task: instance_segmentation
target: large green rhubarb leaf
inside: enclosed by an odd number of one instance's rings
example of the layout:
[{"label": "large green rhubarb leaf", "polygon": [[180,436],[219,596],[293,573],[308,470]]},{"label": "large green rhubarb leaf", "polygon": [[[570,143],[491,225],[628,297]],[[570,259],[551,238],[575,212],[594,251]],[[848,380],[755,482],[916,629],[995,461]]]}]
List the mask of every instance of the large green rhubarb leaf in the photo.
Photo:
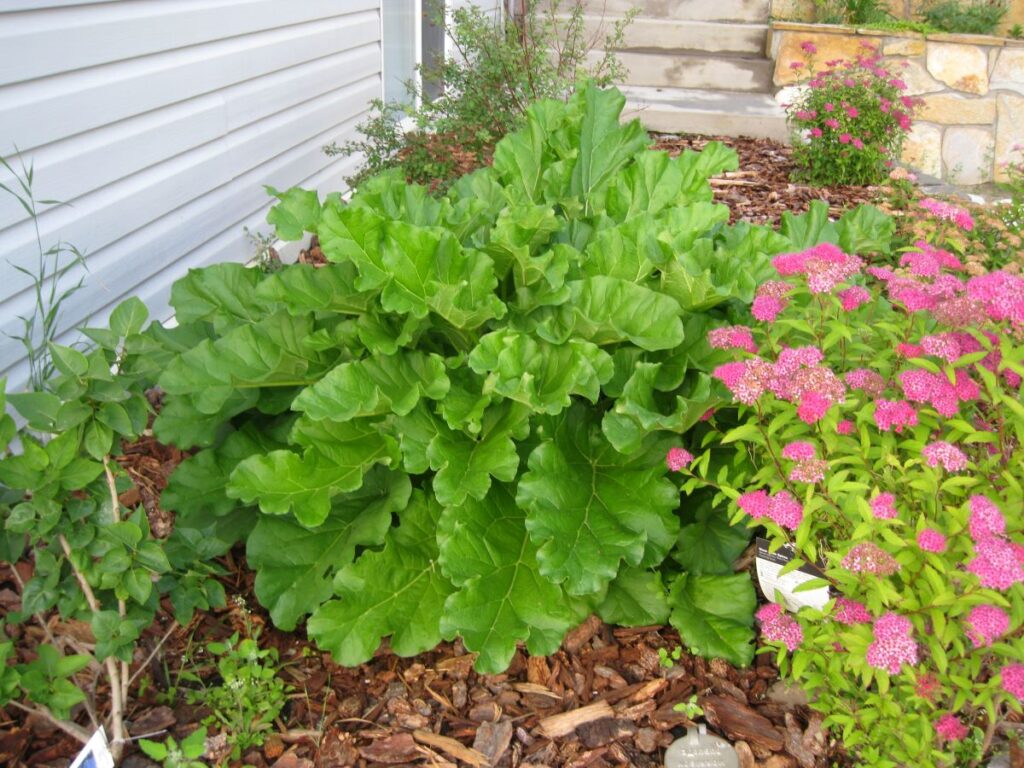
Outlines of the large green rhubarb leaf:
[{"label": "large green rhubarb leaf", "polygon": [[344,314],[360,314],[369,310],[372,294],[357,290],[354,285],[358,277],[354,264],[346,262],[339,264],[330,264],[320,267],[298,263],[287,266],[270,275],[258,285],[256,293],[259,297],[269,301],[281,303],[293,314],[301,314],[312,311],[334,312]]},{"label": "large green rhubarb leaf", "polygon": [[639,626],[663,624],[667,619],[670,611],[667,594],[662,582],[661,575],[657,572],[627,566],[621,569],[618,575],[608,586],[607,592],[597,611],[603,620],[609,623],[627,626]]},{"label": "large green rhubarb leaf", "polygon": [[625,103],[625,97],[616,89],[602,90],[591,84],[581,92],[584,108],[579,137],[579,152],[572,174],[570,191],[585,201],[586,211],[590,212],[590,198],[612,180],[634,155],[647,147],[649,138],[638,120],[632,120],[624,125],[620,124],[619,116]]},{"label": "large green rhubarb leaf", "polygon": [[280,310],[256,323],[237,326],[215,341],[206,340],[171,361],[158,381],[162,389],[172,395],[191,395],[193,404],[201,413],[212,414],[220,411],[236,391],[265,387],[293,387],[314,382],[323,366],[318,356],[303,347],[303,340],[312,333],[312,322],[308,316],[293,316]]},{"label": "large green rhubarb leaf", "polygon": [[333,369],[317,383],[301,392],[292,405],[295,410],[305,412],[311,419],[345,421],[358,417],[393,413],[404,415],[413,409],[422,396],[438,400],[447,393],[449,386],[443,359],[437,355],[426,355],[420,352],[401,351],[391,356],[378,356],[341,364]]},{"label": "large green rhubarb leaf", "polygon": [[265,514],[283,515],[291,511],[302,525],[312,527],[322,524],[330,512],[332,498],[340,493],[357,490],[362,486],[364,476],[372,466],[379,463],[396,467],[400,459],[397,440],[378,431],[375,425],[359,420],[344,422],[319,422],[301,419],[293,431],[293,441],[306,446],[305,453],[299,454],[285,449],[249,457],[241,462],[231,474],[227,494],[248,503],[257,503]]},{"label": "large green rhubarb leaf", "polygon": [[564,634],[575,623],[576,617],[571,602],[559,586],[550,582],[539,573],[535,548],[526,531],[523,511],[516,506],[511,486],[498,483],[482,500],[467,499],[463,505],[446,508],[438,525],[441,567],[445,574],[459,589],[447,599],[440,628],[445,636],[460,634],[468,650],[480,653],[475,666],[486,675],[502,672],[507,668],[519,641],[526,641],[528,650],[533,654],[546,655],[556,651]]},{"label": "large green rhubarb leaf", "polygon": [[292,630],[300,618],[312,612],[333,594],[332,581],[334,572],[352,562],[358,546],[374,546],[382,543],[391,523],[391,514],[407,506],[412,487],[407,475],[376,468],[368,474],[365,484],[359,491],[335,497],[329,515],[319,527],[309,529],[286,517],[262,516],[247,540],[247,564],[256,571],[255,593],[261,604],[268,609],[276,626],[284,630]]},{"label": "large green rhubarb leaf", "polygon": [[727,575],[733,573],[733,564],[746,548],[750,540],[750,530],[742,525],[731,526],[727,513],[722,508],[706,503],[697,508],[694,521],[682,527],[676,547],[671,556],[689,572],[696,575],[709,574]]},{"label": "large green rhubarb leaf", "polygon": [[175,311],[175,320],[183,325],[197,321],[212,321],[221,332],[232,322],[255,322],[261,319],[266,311],[266,303],[256,295],[256,287],[262,276],[259,270],[251,269],[236,263],[223,263],[200,269],[190,269],[187,275],[172,285],[170,302]]},{"label": "large green rhubarb leaf", "polygon": [[273,206],[267,216],[267,221],[275,227],[277,235],[283,240],[292,241],[301,239],[305,232],[315,232],[320,218],[321,206],[315,190],[306,190],[296,187],[281,192],[268,185],[264,187],[270,195],[278,198],[280,202]]},{"label": "large green rhubarb leaf", "polygon": [[380,288],[387,283],[389,276],[382,260],[382,246],[385,224],[384,217],[364,206],[348,206],[337,204],[324,207],[318,229],[318,234],[322,251],[329,261],[341,263],[350,262],[355,265],[359,274],[354,283],[356,290],[369,291]]},{"label": "large green rhubarb leaf", "polygon": [[601,346],[629,340],[643,349],[652,350],[670,349],[682,343],[684,335],[680,306],[672,297],[626,280],[602,276],[596,276],[569,283],[570,298],[564,305],[552,311],[552,317],[538,327],[538,332],[550,341],[560,343],[574,336],[581,337]]},{"label": "large green rhubarb leaf", "polygon": [[683,573],[676,578],[670,592],[671,611],[670,622],[677,629],[684,644],[693,653],[707,657],[722,658],[736,665],[747,666],[754,657],[754,645],[753,616],[757,601],[755,591],[748,574],[722,575],[695,575]]},{"label": "large green rhubarb leaf", "polygon": [[600,393],[600,386],[614,374],[614,367],[610,356],[594,344],[586,341],[574,339],[562,344],[553,344],[506,328],[483,336],[469,357],[470,367],[477,373],[487,375],[484,392],[492,391],[546,413],[556,414],[571,404],[570,396],[575,393],[595,402]]},{"label": "large green rhubarb leaf", "polygon": [[497,282],[490,257],[482,253],[464,249],[454,236],[441,229],[416,227],[402,222],[390,222],[386,229],[386,236],[382,246],[382,261],[390,277],[381,294],[381,305],[388,311],[422,317],[432,310],[457,327],[473,329],[489,319],[503,316],[506,309],[494,293]]},{"label": "large green rhubarb leaf", "polygon": [[161,496],[161,502],[164,508],[174,510],[177,515],[195,519],[204,516],[220,517],[227,514],[239,506],[238,501],[226,495],[226,488],[230,474],[240,462],[250,456],[279,448],[283,445],[272,438],[265,430],[248,423],[243,429],[231,433],[218,447],[201,450],[181,463],[170,476],[166,487]]},{"label": "large green rhubarb leaf", "polygon": [[529,410],[523,406],[506,401],[489,409],[483,418],[481,434],[475,439],[462,432],[444,429],[428,444],[427,453],[431,468],[437,472],[433,480],[433,487],[439,501],[445,505],[461,505],[469,495],[480,500],[487,494],[492,478],[507,482],[514,480],[518,472],[519,460],[515,440],[525,438],[529,431]]},{"label": "large green rhubarb leaf", "polygon": [[411,656],[433,648],[442,638],[440,627],[445,601],[455,589],[441,572],[436,541],[437,523],[441,510],[438,504],[417,491],[413,493],[410,503],[399,515],[400,525],[387,533],[382,551],[365,551],[355,563],[340,570],[333,581],[338,598],[323,604],[308,620],[308,630],[319,646],[331,652],[339,663],[353,667],[370,659],[384,637],[391,635],[391,650],[399,656]]},{"label": "large green rhubarb leaf", "polygon": [[582,406],[576,406],[554,420],[545,440],[530,454],[527,472],[521,477],[516,501],[527,511],[527,528],[537,546],[541,572],[555,583],[563,583],[570,594],[583,595],[599,592],[617,575],[622,564],[637,565],[660,561],[675,542],[679,525],[674,513],[680,497],[674,485],[664,477],[664,462],[649,451],[624,457],[605,440]]},{"label": "large green rhubarb leaf", "polygon": [[628,453],[638,450],[646,436],[655,430],[665,430],[681,434],[695,424],[708,409],[720,401],[712,394],[712,380],[707,374],[692,374],[685,383],[685,388],[681,393],[678,387],[670,387],[677,393],[673,396],[657,391],[663,388],[658,386],[664,364],[637,362],[633,374],[627,382],[613,409],[605,413],[602,425],[605,436],[621,452]]}]

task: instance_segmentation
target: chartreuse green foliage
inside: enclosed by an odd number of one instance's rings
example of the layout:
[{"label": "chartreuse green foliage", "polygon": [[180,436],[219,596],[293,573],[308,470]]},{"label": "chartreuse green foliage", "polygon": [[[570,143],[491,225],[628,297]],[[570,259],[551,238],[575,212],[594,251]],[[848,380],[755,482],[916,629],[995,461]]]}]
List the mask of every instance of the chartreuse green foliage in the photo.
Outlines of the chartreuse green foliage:
[{"label": "chartreuse green foliage", "polygon": [[[153,429],[161,439],[200,449],[173,474],[163,502],[207,534],[206,551],[245,533],[245,520],[259,510],[246,547],[257,574],[256,592],[280,628],[291,629],[307,615],[310,635],[346,665],[364,662],[387,636],[395,653],[413,655],[460,634],[483,672],[503,671],[521,640],[534,652],[552,652],[570,627],[594,610],[612,622],[676,622],[699,650],[745,664],[751,659],[753,588],[730,568],[747,535],[680,507],[679,488],[666,477],[665,452],[676,437],[723,399],[708,375],[726,357],[706,344],[706,331],[744,313],[774,254],[792,248],[790,239],[763,227],[727,225],[728,210],[712,203],[708,176],[737,166],[736,155],[719,144],[675,158],[651,150],[638,122],[619,125],[622,95],[590,86],[564,102],[542,100],[529,110],[525,127],[497,145],[493,166],[463,177],[440,198],[390,172],[364,182],[348,203],[298,190],[283,191],[270,217],[284,237],[315,233],[329,263],[320,269],[297,263],[268,276],[230,264],[192,272],[173,289],[179,328],[163,340],[172,353],[159,380],[167,399]],[[694,544],[708,529],[717,540],[713,553]]]}]

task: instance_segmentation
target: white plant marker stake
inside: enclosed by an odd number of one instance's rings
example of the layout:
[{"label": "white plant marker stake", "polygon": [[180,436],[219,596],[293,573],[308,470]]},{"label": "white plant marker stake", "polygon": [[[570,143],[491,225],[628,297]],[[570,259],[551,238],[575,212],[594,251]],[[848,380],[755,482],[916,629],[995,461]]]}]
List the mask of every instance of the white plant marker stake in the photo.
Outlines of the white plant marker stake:
[{"label": "white plant marker stake", "polygon": [[665,768],[738,768],[739,763],[738,757],[734,749],[726,740],[714,735],[708,735],[705,724],[700,724],[697,730],[690,728],[684,738],[676,740],[668,748],[665,755]]}]

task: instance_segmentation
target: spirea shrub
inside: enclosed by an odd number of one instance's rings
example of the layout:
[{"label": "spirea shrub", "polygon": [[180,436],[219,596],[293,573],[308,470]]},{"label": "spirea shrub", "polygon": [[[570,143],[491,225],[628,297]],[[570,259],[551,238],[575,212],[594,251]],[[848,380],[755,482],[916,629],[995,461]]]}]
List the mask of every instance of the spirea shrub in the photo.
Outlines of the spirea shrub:
[{"label": "spirea shrub", "polygon": [[[796,556],[789,569],[808,563],[820,566],[825,577],[807,583],[807,589],[829,587],[828,601],[792,614],[775,604],[758,611],[763,641],[776,650],[779,666],[802,686],[848,749],[864,766],[965,765],[988,748],[998,723],[1020,710],[1024,691],[1024,539],[1023,535],[1024,406],[1021,399],[1024,352],[1024,278],[1002,271],[969,276],[956,256],[923,241],[889,265],[873,264],[863,255],[827,242],[774,258],[777,278],[759,287],[752,325],[717,330],[710,343],[730,350],[735,359],[718,367],[713,374],[729,391],[739,411],[723,409],[694,433],[688,447],[696,457],[680,469],[684,492],[710,488],[734,510],[733,520],[764,527],[774,549],[791,544]],[[966,228],[970,224],[962,212],[929,204],[934,213]],[[819,223],[822,239],[829,240],[828,225]]]},{"label": "spirea shrub", "polygon": [[863,52],[852,60],[833,60],[826,62],[824,70],[815,70],[816,47],[809,41],[802,44],[806,63],[794,62],[794,66],[807,70],[810,77],[803,92],[787,109],[788,119],[797,136],[794,141],[793,159],[797,167],[796,177],[816,185],[847,184],[867,185],[881,183],[898,157],[905,137],[910,130],[917,100],[904,94],[907,85],[874,47],[862,42]]}]

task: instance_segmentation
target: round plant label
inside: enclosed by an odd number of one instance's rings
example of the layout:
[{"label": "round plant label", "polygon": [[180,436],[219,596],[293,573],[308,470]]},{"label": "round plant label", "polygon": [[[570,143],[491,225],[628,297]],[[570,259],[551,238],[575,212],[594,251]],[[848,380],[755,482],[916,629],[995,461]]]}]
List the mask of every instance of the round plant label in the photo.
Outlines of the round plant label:
[{"label": "round plant label", "polygon": [[706,726],[700,724],[699,731],[690,729],[684,738],[675,741],[668,748],[665,755],[665,768],[738,768],[739,762],[736,752],[727,741],[719,737],[707,734]]}]

